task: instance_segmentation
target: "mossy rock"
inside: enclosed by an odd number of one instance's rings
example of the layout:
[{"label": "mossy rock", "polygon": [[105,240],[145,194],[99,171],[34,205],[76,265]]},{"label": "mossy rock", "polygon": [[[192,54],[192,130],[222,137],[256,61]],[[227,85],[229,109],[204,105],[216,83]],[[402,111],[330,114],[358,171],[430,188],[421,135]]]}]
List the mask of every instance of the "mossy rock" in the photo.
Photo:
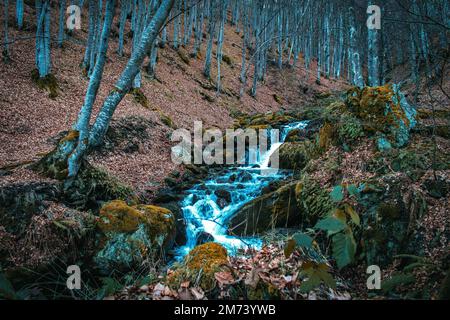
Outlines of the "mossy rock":
[{"label": "mossy rock", "polygon": [[114,200],[104,205],[100,211],[99,217],[97,225],[103,233],[131,233],[136,231],[142,223],[145,225],[149,239],[156,243],[162,247],[169,247],[168,242],[172,245],[175,234],[175,218],[171,211],[165,208],[152,205],[144,205],[128,206],[124,201],[118,200]]},{"label": "mossy rock", "polygon": [[289,142],[282,144],[278,151],[279,163],[279,169],[301,170],[305,167],[309,159],[308,151],[306,146],[307,142]]},{"label": "mossy rock", "polygon": [[293,129],[295,130],[291,130],[287,135],[285,139],[285,143],[296,142],[300,142],[302,139],[302,130],[298,129]]},{"label": "mossy rock", "polygon": [[364,207],[365,214],[361,216],[362,233],[356,237],[360,238],[361,250],[368,264],[375,264],[384,266],[392,262],[395,256],[401,254],[416,254],[420,255],[422,250],[416,232],[418,224],[416,223],[427,213],[427,203],[423,194],[416,190],[412,190],[408,187],[411,182],[404,174],[399,176],[386,176],[378,183],[378,187],[371,191],[369,190],[364,191],[359,201]]},{"label": "mossy rock", "polygon": [[231,219],[229,224],[234,234],[241,235],[253,235],[262,233],[274,228],[280,228],[296,226],[299,224],[301,212],[295,199],[295,189],[296,183],[290,183],[281,187],[275,191],[261,196],[251,201],[242,207]]},{"label": "mossy rock", "polygon": [[396,147],[402,147],[406,145],[409,140],[409,132],[416,124],[416,119],[417,111],[409,104],[397,85],[387,85],[377,87],[353,88],[348,91],[346,101],[349,111],[360,120],[365,131],[371,134],[380,133],[385,134]]},{"label": "mossy rock", "polygon": [[215,288],[216,284],[215,275],[216,272],[227,270],[229,263],[227,250],[220,244],[212,242],[208,242],[197,246],[189,252],[182,263],[178,266],[174,273],[170,275],[168,280],[170,285],[178,289],[180,282],[189,281],[194,285],[199,285],[204,291],[210,291]]},{"label": "mossy rock", "polygon": [[265,125],[275,128],[279,127],[282,125],[290,123],[297,120],[297,119],[290,115],[279,112],[279,113],[258,114],[251,116],[246,115],[238,118],[237,119],[235,127],[238,128],[245,128],[250,126],[254,126]]},{"label": "mossy rock", "polygon": [[115,271],[127,271],[138,268],[145,261],[154,257],[159,257],[160,253],[168,250],[173,246],[176,234],[175,218],[171,211],[165,208],[149,205],[143,205],[129,206],[126,202],[119,200],[114,200],[104,205],[100,211],[99,217],[97,220],[97,226],[103,235],[100,244],[100,249],[94,259],[102,274],[109,274]]},{"label": "mossy rock", "polygon": [[306,176],[300,181],[296,183],[295,190],[295,196],[297,204],[302,213],[301,218],[301,223],[303,227],[313,227],[319,219],[324,217],[332,211],[334,207],[330,197],[329,192],[316,182]]},{"label": "mossy rock", "polygon": [[85,163],[77,177],[72,183],[69,188],[64,190],[64,198],[67,203],[80,209],[91,209],[98,210],[104,203],[112,199],[116,199],[137,203],[139,201],[132,188],[122,183],[115,177],[110,174],[104,169],[95,167]]},{"label": "mossy rock", "polygon": [[319,146],[321,150],[325,151],[329,149],[332,145],[336,144],[338,135],[336,126],[328,122],[326,122],[321,128],[319,132]]}]

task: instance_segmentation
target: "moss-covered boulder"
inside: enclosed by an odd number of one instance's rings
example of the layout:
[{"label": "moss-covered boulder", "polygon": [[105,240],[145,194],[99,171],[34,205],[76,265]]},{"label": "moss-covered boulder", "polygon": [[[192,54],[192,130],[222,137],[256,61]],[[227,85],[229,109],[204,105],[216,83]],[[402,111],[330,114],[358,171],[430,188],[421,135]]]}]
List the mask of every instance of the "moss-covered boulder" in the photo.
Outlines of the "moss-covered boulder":
[{"label": "moss-covered boulder", "polygon": [[217,243],[211,242],[210,242],[199,245],[191,250],[182,263],[176,266],[176,270],[171,274],[169,276],[169,283],[174,287],[179,288],[179,284],[183,282],[188,281],[195,285],[199,285],[203,290],[208,291],[212,290],[216,286],[215,273],[222,271],[229,265],[227,251],[224,247]]},{"label": "moss-covered boulder", "polygon": [[264,232],[272,228],[280,228],[298,225],[300,218],[300,212],[295,197],[295,191],[296,183],[290,183],[281,187],[275,191],[261,196],[244,205],[231,219],[230,224],[230,229],[233,230],[233,234],[242,235],[252,235]]},{"label": "moss-covered boulder", "polygon": [[332,202],[328,191],[322,187],[317,182],[307,177],[305,177],[296,183],[295,190],[295,196],[298,206],[302,213],[300,218],[300,222],[303,227],[311,227],[315,225],[318,220],[324,217],[334,208],[334,204]]},{"label": "moss-covered boulder", "polygon": [[274,113],[251,115],[245,115],[237,118],[235,125],[236,128],[247,128],[251,126],[265,126],[278,127],[285,124],[290,123],[297,120],[295,118],[289,115],[280,112],[278,113]]},{"label": "moss-covered boulder", "polygon": [[103,235],[100,244],[101,248],[95,257],[94,260],[102,273],[109,274],[115,270],[120,271],[129,270],[139,266],[154,255],[169,249],[173,245],[176,233],[175,220],[174,216],[170,210],[152,205],[143,205],[129,206],[124,201],[118,200],[114,200],[104,205],[100,211],[99,217],[97,221],[97,226]]},{"label": "moss-covered boulder", "polygon": [[386,139],[396,147],[402,147],[406,145],[409,139],[409,131],[416,126],[416,119],[417,112],[414,107],[409,104],[404,95],[400,90],[399,86],[395,85],[386,85],[384,86],[376,87],[354,88],[348,91],[346,103],[349,109],[361,122],[365,131],[373,134],[378,133],[383,135],[380,139]]},{"label": "moss-covered boulder", "polygon": [[405,175],[386,175],[380,180],[373,184],[368,183],[361,193],[360,203],[364,205],[364,213],[362,216],[362,232],[360,236],[361,252],[369,265],[375,264],[382,266],[386,265],[391,262],[396,255],[403,254],[414,254],[419,256],[423,254],[419,239],[420,235],[417,232],[418,226],[418,222],[425,214],[427,210],[427,204],[424,195],[418,190],[410,187],[412,181]]},{"label": "moss-covered boulder", "polygon": [[275,162],[273,157],[278,157],[279,169],[283,169],[301,171],[308,163],[312,159],[316,158],[320,154],[320,150],[317,143],[312,140],[305,140],[300,142],[287,142],[282,144],[279,148],[278,153],[274,153],[271,160],[272,166]]}]

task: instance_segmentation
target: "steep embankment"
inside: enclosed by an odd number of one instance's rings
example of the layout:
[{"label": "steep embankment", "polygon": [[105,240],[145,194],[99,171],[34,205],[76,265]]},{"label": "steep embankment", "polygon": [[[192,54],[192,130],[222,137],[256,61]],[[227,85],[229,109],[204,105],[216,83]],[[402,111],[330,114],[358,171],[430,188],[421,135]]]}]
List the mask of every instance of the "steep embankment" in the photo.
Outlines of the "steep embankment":
[{"label": "steep embankment", "polygon": [[[224,53],[229,59],[222,63],[223,93],[217,96],[213,85],[202,74],[205,49],[203,44],[199,58],[189,58],[190,47],[179,49],[180,54],[169,46],[159,51],[159,60],[157,66],[157,80],[150,80],[143,76],[142,91],[148,99],[148,109],[136,101],[132,95],[128,95],[119,106],[114,116],[114,120],[106,149],[91,156],[92,162],[104,168],[124,182],[151,197],[152,192],[175,166],[170,159],[170,126],[192,129],[194,120],[202,120],[204,127],[232,127],[234,116],[240,113],[262,113],[299,106],[311,101],[317,93],[336,89],[343,86],[342,82],[324,80],[319,87],[303,68],[279,70],[272,68],[265,83],[259,87],[257,97],[253,98],[245,91],[243,97],[239,99],[241,84],[239,80],[241,65],[241,36],[229,25],[225,31]],[[81,28],[65,41],[63,48],[57,48],[56,42],[52,42],[52,72],[57,80],[59,88],[57,98],[49,98],[49,93],[37,87],[30,77],[34,68],[34,35],[36,27],[33,7],[25,6],[25,25],[23,31],[16,31],[12,5],[10,7],[10,38],[14,41],[11,45],[11,60],[8,64],[0,63],[0,168],[35,160],[52,149],[60,133],[68,129],[75,120],[83,99],[88,82],[79,65],[83,58],[88,22],[84,20]],[[127,38],[125,57],[119,57],[116,52],[118,45],[118,24],[116,20],[113,29],[105,72],[94,109],[95,114],[126,63],[130,53],[131,38]],[[20,168],[1,178],[2,183],[42,179]],[[52,35],[56,38],[57,26],[57,10],[53,7]],[[216,61],[214,57],[212,79],[216,78]],[[125,32],[129,33],[129,23]]]}]

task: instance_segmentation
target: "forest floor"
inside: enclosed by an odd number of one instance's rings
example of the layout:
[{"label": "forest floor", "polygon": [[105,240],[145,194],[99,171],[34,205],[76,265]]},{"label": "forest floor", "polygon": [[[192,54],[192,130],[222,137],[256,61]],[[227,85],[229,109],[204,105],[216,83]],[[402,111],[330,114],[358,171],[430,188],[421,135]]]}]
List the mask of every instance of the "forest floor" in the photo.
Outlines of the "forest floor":
[{"label": "forest floor", "polygon": [[[165,179],[173,172],[183,170],[172,162],[170,134],[176,128],[193,129],[194,121],[202,121],[204,128],[217,127],[221,129],[233,128],[237,118],[280,111],[299,111],[317,104],[321,97],[342,92],[349,88],[347,82],[323,78],[320,85],[315,82],[314,64],[311,72],[306,71],[301,58],[296,69],[285,67],[282,71],[271,65],[265,82],[259,86],[256,98],[251,97],[248,92],[252,80],[250,75],[242,97],[238,97],[242,85],[239,81],[242,37],[228,24],[225,30],[224,54],[230,59],[222,62],[222,93],[217,95],[213,84],[203,76],[205,49],[203,44],[199,58],[189,58],[190,46],[176,51],[169,45],[159,50],[155,81],[148,79],[143,71],[142,91],[148,101],[144,104],[129,93],[116,110],[104,146],[90,155],[88,161],[97,167],[102,168],[136,191],[146,203],[151,203],[157,191],[166,185]],[[35,25],[29,24],[34,18],[32,10],[26,5],[26,23],[23,32],[10,28],[10,38],[15,40],[11,45],[11,61],[0,65],[0,187],[32,182],[52,182],[25,167],[50,152],[73,124],[83,101],[88,82],[79,66],[83,58],[87,22],[65,41],[63,48],[57,48],[55,41],[52,46],[52,72],[58,83],[58,96],[53,98],[33,82]],[[368,297],[365,285],[365,269],[352,270],[336,275],[339,290],[330,296],[329,291],[314,292],[309,296],[297,296],[294,290],[302,258],[297,252],[287,259],[284,253],[285,241],[273,240],[260,251],[245,256],[229,258],[231,269],[213,275],[219,287],[218,298],[229,298],[231,287],[258,286],[258,280],[278,289],[286,299],[309,298],[347,299],[351,297]],[[407,151],[411,155],[426,145],[427,153],[432,142],[429,132],[434,123],[442,130],[436,140],[438,158],[448,159],[450,144],[448,136],[448,116],[450,84],[447,69],[442,84],[438,82],[430,91],[423,89],[418,93],[419,127],[426,133],[415,132]],[[316,170],[309,175],[321,184],[321,189],[331,189],[336,179],[343,177],[360,181],[369,178],[365,169],[377,152],[372,140],[363,138],[350,153],[334,147],[310,164]],[[403,189],[417,190],[426,195],[429,214],[420,221],[422,243],[432,244],[425,252],[426,257],[441,263],[448,253],[450,193],[438,199],[429,196],[423,184],[434,173],[428,168],[419,182],[402,184]],[[116,298],[191,299],[203,299],[205,294],[201,289],[185,282],[174,289],[167,284],[163,278],[172,274],[172,269],[158,268],[158,278],[142,285],[129,286],[116,294]],[[131,39],[127,37],[125,56],[120,58],[117,53],[117,20],[112,31],[116,38],[111,39],[107,63],[93,113],[95,115],[129,58]],[[408,71],[399,66],[392,80],[401,81],[408,77]],[[404,89],[410,99],[416,92],[414,85],[408,82]],[[450,175],[448,168],[437,173],[448,184]],[[396,272],[397,261],[383,272],[386,277]],[[68,208],[56,205],[47,210],[59,213]],[[216,77],[216,61],[213,57],[212,80]],[[432,106],[440,116],[434,121],[431,115]],[[342,277],[353,281],[351,290]],[[418,283],[418,287],[428,279],[425,274]],[[340,158],[337,169],[333,158]],[[437,285],[433,284],[433,293],[438,291]],[[391,159],[380,157],[384,161],[390,163]],[[397,178],[404,174],[392,173]],[[25,254],[18,258],[28,258],[25,250]],[[56,34],[57,29],[53,27],[52,34]],[[58,26],[54,20],[51,26]],[[64,244],[57,244],[59,250]]]},{"label": "forest floor", "polygon": [[[189,57],[191,46],[180,48],[181,55],[169,45],[159,51],[156,80],[148,80],[143,71],[142,91],[148,100],[148,107],[144,107],[129,95],[121,102],[114,115],[112,126],[119,123],[126,127],[128,122],[119,120],[128,119],[132,122],[143,118],[150,129],[145,134],[147,139],[133,142],[138,150],[136,154],[117,149],[91,155],[90,160],[98,166],[102,167],[125,183],[151,198],[153,191],[159,187],[166,176],[178,167],[171,161],[170,128],[160,120],[168,116],[173,123],[173,127],[193,130],[194,121],[203,121],[203,127],[233,128],[234,115],[263,113],[298,108],[313,101],[317,94],[346,88],[345,82],[324,79],[320,85],[316,85],[314,74],[309,73],[302,67],[279,70],[271,65],[265,84],[259,86],[256,99],[248,94],[252,71],[250,67],[248,83],[243,96],[239,98],[241,86],[239,79],[241,67],[241,35],[236,33],[233,27],[227,25],[225,32],[224,54],[230,58],[229,63],[222,62],[222,73],[223,93],[216,95],[216,90],[209,88],[210,83],[203,75],[205,44],[197,60]],[[29,21],[34,21],[33,13],[27,5],[24,31],[17,31],[11,27],[10,38],[16,40],[11,45],[11,62],[0,64],[0,168],[9,167],[36,160],[52,150],[63,132],[67,132],[76,119],[79,110],[82,105],[88,82],[80,67],[84,52],[84,44],[87,36],[86,23],[65,42],[63,48],[57,48],[56,42],[52,42],[52,74],[56,77],[59,88],[57,98],[51,99],[48,92],[37,87],[30,76],[35,68],[34,60],[34,39],[35,25],[30,25]],[[107,63],[93,113],[95,115],[123,69],[130,55],[130,39],[126,38],[124,58],[117,55],[118,41],[114,37],[110,42]],[[33,173],[19,168],[7,177],[1,177],[0,184],[38,179]],[[214,56],[212,67],[212,79],[216,78],[216,60]],[[112,33],[118,36],[118,24],[116,20]],[[52,28],[52,34],[56,36],[57,28]],[[15,25],[12,18],[9,25]],[[57,27],[57,20],[51,23]],[[11,10],[10,17],[15,17]]]}]

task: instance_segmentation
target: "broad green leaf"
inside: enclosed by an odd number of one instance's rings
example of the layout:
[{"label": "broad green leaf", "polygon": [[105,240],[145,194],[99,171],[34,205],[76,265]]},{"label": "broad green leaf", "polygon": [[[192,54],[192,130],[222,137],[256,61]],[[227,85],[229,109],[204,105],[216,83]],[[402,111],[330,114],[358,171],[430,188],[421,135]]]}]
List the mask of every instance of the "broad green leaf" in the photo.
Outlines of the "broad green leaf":
[{"label": "broad green leaf", "polygon": [[289,239],[284,249],[284,253],[286,258],[289,258],[295,249],[296,245],[296,241],[293,239]]},{"label": "broad green leaf", "polygon": [[358,214],[353,208],[353,207],[347,204],[345,206],[345,211],[350,217],[353,223],[358,226],[360,225],[360,218]]},{"label": "broad green leaf", "polygon": [[318,286],[323,282],[330,288],[336,288],[336,283],[333,277],[328,271],[329,270],[328,266],[324,263],[317,264],[312,262],[306,262],[302,267],[301,275],[307,277],[307,280],[302,282],[300,289],[302,292],[306,293],[312,290]]},{"label": "broad green leaf", "polygon": [[341,231],[345,229],[346,225],[345,223],[338,219],[333,217],[328,217],[326,218],[321,220],[316,224],[315,229],[318,229],[327,231],[332,233],[336,233]]},{"label": "broad green leaf", "polygon": [[334,187],[330,194],[331,198],[334,202],[340,202],[344,199],[343,190],[342,186],[339,185]]},{"label": "broad green leaf", "polygon": [[333,289],[336,289],[336,281],[331,274],[327,271],[319,270],[318,272],[319,276],[324,283],[329,287]]},{"label": "broad green leaf", "polygon": [[299,232],[299,233],[294,234],[293,238],[295,241],[297,246],[302,247],[310,248],[312,247],[313,239],[308,235]]},{"label": "broad green leaf", "polygon": [[332,239],[332,252],[333,256],[336,261],[338,268],[341,269],[353,262],[356,250],[356,243],[354,239],[353,234],[350,230],[345,231],[347,232],[335,234]]},{"label": "broad green leaf", "polygon": [[320,285],[321,281],[321,280],[318,275],[314,273],[314,274],[310,276],[307,280],[302,282],[300,286],[300,291],[304,293],[308,293],[309,292]]}]

